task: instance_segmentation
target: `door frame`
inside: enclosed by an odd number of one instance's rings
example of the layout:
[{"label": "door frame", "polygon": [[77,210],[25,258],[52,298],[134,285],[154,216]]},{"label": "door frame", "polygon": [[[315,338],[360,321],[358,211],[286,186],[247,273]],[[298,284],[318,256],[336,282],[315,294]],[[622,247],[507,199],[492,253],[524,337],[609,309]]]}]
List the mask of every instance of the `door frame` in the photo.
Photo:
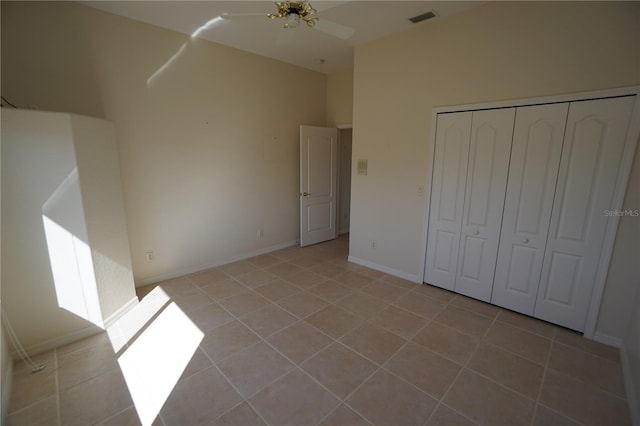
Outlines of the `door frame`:
[{"label": "door frame", "polygon": [[[620,168],[618,173],[612,205],[612,210],[621,210],[624,200],[640,132],[640,85],[619,88],[586,92],[569,93],[550,96],[527,98],[513,100],[450,106],[434,107],[431,113],[431,125],[428,149],[427,180],[425,187],[425,206],[422,230],[422,243],[420,247],[420,266],[418,274],[420,281],[424,283],[429,216],[431,200],[431,186],[434,162],[436,126],[438,114],[465,111],[526,106],[554,103],[558,103],[626,96],[636,96]],[[602,251],[583,333],[584,337],[591,339],[597,338],[595,330],[606,281],[619,221],[619,216],[613,216],[607,225]],[[608,345],[616,342],[607,341]]]},{"label": "door frame", "polygon": [[[337,189],[336,194],[337,198],[336,205],[336,238],[340,237],[340,221],[341,223],[340,211],[341,185],[342,179],[340,167],[341,163],[341,130],[346,130],[353,129],[351,122],[346,124],[340,124],[335,126],[338,130],[337,143],[337,161],[338,165],[337,170]],[[352,166],[353,164],[353,156],[352,158]],[[353,134],[352,139],[353,141]]]}]

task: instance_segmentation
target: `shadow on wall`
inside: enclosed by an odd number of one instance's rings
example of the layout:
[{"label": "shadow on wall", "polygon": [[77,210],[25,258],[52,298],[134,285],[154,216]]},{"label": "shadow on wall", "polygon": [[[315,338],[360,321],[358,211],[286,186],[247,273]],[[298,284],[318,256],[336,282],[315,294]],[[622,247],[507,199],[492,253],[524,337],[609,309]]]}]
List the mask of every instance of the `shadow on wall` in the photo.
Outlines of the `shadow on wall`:
[{"label": "shadow on wall", "polygon": [[110,270],[116,270],[117,277],[132,273],[129,269],[90,247],[84,213],[78,171],[74,168],[42,206],[42,217],[52,274],[57,298],[58,306],[104,329],[104,319],[101,308],[94,264],[99,264]]},{"label": "shadow on wall", "polygon": [[95,333],[136,301],[127,241],[118,165],[112,125],[106,121],[66,114],[2,108],[2,229],[2,247],[6,249],[2,260],[3,304],[21,342],[30,353],[41,352]]}]

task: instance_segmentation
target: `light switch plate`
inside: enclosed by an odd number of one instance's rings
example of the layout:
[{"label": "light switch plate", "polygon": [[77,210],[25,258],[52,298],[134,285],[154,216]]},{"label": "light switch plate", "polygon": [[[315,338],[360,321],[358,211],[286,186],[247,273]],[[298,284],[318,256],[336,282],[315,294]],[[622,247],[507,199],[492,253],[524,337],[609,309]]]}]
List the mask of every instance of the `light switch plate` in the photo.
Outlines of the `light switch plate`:
[{"label": "light switch plate", "polygon": [[368,172],[368,160],[366,159],[358,159],[357,162],[357,174],[359,175],[366,176]]}]

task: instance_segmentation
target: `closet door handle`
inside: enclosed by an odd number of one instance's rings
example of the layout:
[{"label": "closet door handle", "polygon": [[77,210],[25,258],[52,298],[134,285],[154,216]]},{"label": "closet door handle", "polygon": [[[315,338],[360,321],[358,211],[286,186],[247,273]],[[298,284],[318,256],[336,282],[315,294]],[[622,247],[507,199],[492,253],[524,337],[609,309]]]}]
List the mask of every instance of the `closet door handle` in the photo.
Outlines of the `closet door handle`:
[{"label": "closet door handle", "polygon": [[523,238],[522,241],[523,243],[527,244],[529,241],[529,239],[527,238]]},{"label": "closet door handle", "polygon": [[473,233],[475,235],[479,235],[480,231],[479,233],[479,230],[474,230]]}]

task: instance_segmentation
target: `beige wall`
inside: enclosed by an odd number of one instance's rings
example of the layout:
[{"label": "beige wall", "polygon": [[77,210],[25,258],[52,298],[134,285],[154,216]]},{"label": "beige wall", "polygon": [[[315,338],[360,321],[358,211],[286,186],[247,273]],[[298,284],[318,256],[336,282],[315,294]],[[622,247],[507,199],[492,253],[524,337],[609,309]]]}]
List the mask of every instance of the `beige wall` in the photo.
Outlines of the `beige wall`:
[{"label": "beige wall", "polygon": [[[608,290],[605,294],[601,309],[603,313],[610,313],[620,311],[621,315],[601,315],[598,327],[601,332],[616,335],[612,330],[616,331],[626,322],[628,323],[626,332],[623,336],[623,348],[628,370],[626,372],[628,399],[635,398],[635,403],[630,402],[634,424],[640,424],[640,266],[640,217],[622,217],[619,225],[616,243],[608,277]],[[635,210],[640,208],[640,147],[637,148],[634,170],[625,199],[625,209]],[[633,298],[633,289],[636,294]]]},{"label": "beige wall", "polygon": [[[151,26],[71,3],[2,2],[2,75],[3,95],[18,105],[37,105],[42,109],[73,112],[104,117],[115,123],[134,275],[138,284],[194,270],[281,244],[293,243],[298,237],[299,124],[326,125],[326,79],[325,75]],[[282,89],[282,80],[290,87],[305,87],[304,97],[297,92]],[[153,250],[155,259],[147,262],[145,254]],[[264,228],[264,238],[258,238],[258,228]]]},{"label": "beige wall", "polygon": [[[606,288],[601,305],[601,311],[597,325],[598,332],[610,336],[621,338],[627,329],[630,314],[637,302],[634,296],[640,287],[640,235],[640,217],[628,216],[622,216],[619,221],[617,233],[606,282]],[[623,210],[640,212],[640,146],[638,146],[623,205]]]},{"label": "beige wall", "polygon": [[103,120],[60,113],[3,108],[1,112],[2,126],[2,285],[2,305],[22,345],[31,353],[43,351],[98,332],[107,318],[131,302],[137,301],[129,257],[121,189],[112,125]]},{"label": "beige wall", "polygon": [[113,125],[107,121],[75,116],[70,116],[74,149],[78,169],[80,189],[89,245],[91,252],[99,302],[102,315],[102,320],[106,320],[127,305],[132,299],[136,299],[131,262],[118,157]]},{"label": "beige wall", "polygon": [[8,412],[9,400],[10,400],[12,385],[13,363],[13,359],[10,354],[11,351],[8,345],[5,329],[3,324],[0,324],[0,405],[0,423],[4,423],[5,418]]},{"label": "beige wall", "polygon": [[[627,393],[630,400],[635,397],[635,403],[631,402],[629,404],[632,408],[632,417],[635,425],[640,423],[640,291],[638,291],[634,302],[634,307],[630,319],[630,323],[624,340],[624,355],[626,358],[626,365],[629,371],[625,371],[626,375]],[[635,281],[636,286],[640,286],[640,280]]]},{"label": "beige wall", "polygon": [[[4,325],[4,321],[0,319],[0,424],[3,424],[8,410],[9,399],[11,394],[12,384],[13,360],[10,354],[11,351],[8,345],[7,337]],[[0,315],[1,317],[3,306],[1,292],[1,278],[0,280]],[[1,164],[1,148],[0,150],[0,166]],[[0,198],[0,213],[1,211],[1,196]],[[1,258],[1,243],[0,246],[0,260]],[[1,275],[1,261],[0,263],[0,277]],[[1,137],[0,139],[0,149],[1,147]],[[1,182],[1,172],[0,174],[0,184]],[[0,227],[0,235],[1,233],[1,225]]]},{"label": "beige wall", "polygon": [[[631,2],[577,2],[573,3],[553,2],[507,3],[498,2],[484,5],[462,14],[438,21],[429,22],[411,30],[355,48],[353,157],[368,159],[368,176],[353,176],[350,255],[414,277],[418,277],[426,201],[416,188],[427,183],[428,148],[431,110],[436,106],[455,105],[603,89],[640,84],[640,4]],[[601,312],[600,323],[611,324],[607,331],[620,339],[625,331],[619,328],[631,312],[623,312],[607,304]],[[617,280],[607,285],[605,299],[612,294],[628,294],[633,282]],[[620,274],[625,275],[629,265],[622,261]],[[376,249],[371,248],[371,240],[377,240]]]},{"label": "beige wall", "polygon": [[[62,336],[95,332],[99,329],[89,322],[59,307],[49,256],[43,221],[44,205],[73,171],[76,166],[70,120],[67,115],[36,112],[31,115],[24,111],[2,108],[2,247],[2,296],[3,308],[23,346],[27,348],[48,342]],[[62,226],[69,230],[71,225],[75,226],[74,233],[80,240],[84,237],[79,231],[85,231],[81,203],[61,203],[67,220]],[[87,262],[79,262],[83,267]]]},{"label": "beige wall", "polygon": [[336,126],[342,124],[352,124],[353,116],[353,68],[331,74],[327,78],[327,126]]}]

